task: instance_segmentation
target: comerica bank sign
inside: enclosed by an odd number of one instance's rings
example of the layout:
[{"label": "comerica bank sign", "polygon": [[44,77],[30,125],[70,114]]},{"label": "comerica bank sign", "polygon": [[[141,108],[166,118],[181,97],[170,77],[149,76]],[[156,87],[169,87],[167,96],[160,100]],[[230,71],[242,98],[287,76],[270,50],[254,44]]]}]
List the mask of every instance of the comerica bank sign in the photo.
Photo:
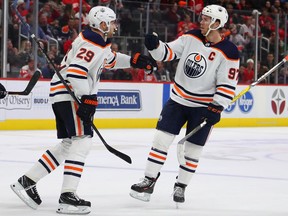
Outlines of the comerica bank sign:
[{"label": "comerica bank sign", "polygon": [[97,97],[98,101],[97,111],[98,110],[106,110],[104,111],[111,110],[111,111],[118,110],[137,111],[141,110],[141,96],[140,91],[136,90],[99,90]]}]

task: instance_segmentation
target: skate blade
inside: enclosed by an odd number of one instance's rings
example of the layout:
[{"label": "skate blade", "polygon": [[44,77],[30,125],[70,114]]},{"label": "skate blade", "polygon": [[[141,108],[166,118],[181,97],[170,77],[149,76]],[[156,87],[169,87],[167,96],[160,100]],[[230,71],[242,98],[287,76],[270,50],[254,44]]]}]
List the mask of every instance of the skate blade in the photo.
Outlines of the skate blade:
[{"label": "skate blade", "polygon": [[18,182],[15,183],[10,185],[10,187],[14,192],[26,205],[35,210],[37,209],[39,205],[33,201],[34,200],[30,198],[27,194],[25,190],[22,185]]},{"label": "skate blade", "polygon": [[134,198],[145,202],[149,202],[150,200],[151,194],[145,193],[140,193],[133,190],[132,191],[131,189],[130,196]]},{"label": "skate blade", "polygon": [[64,214],[77,215],[82,215],[89,214],[91,212],[91,208],[88,206],[76,206],[65,204],[59,204],[58,208],[56,212],[60,214]]}]

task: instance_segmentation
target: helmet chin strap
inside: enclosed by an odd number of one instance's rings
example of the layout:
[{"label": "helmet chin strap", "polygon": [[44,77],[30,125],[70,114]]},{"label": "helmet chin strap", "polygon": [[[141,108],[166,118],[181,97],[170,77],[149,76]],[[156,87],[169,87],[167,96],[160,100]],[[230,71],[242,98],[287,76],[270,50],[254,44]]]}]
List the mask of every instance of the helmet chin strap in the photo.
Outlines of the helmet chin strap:
[{"label": "helmet chin strap", "polygon": [[[98,30],[102,33],[104,37],[104,41],[106,42],[108,37],[108,33],[110,32],[110,25],[107,25],[106,23],[106,25],[108,29],[105,31],[102,29],[101,29],[100,25],[99,28],[96,29]],[[116,33],[117,29],[116,27],[113,33],[113,35]]]},{"label": "helmet chin strap", "polygon": [[216,30],[220,28],[220,24],[216,29],[215,27],[214,29],[210,27],[216,22],[211,22],[209,25],[209,26],[208,30],[204,36],[207,37],[211,30]]},{"label": "helmet chin strap", "polygon": [[107,37],[108,33],[110,30],[110,26],[107,25],[108,29],[107,31],[102,30],[100,27],[98,29],[102,34],[103,32],[104,38],[105,43],[107,41]]}]

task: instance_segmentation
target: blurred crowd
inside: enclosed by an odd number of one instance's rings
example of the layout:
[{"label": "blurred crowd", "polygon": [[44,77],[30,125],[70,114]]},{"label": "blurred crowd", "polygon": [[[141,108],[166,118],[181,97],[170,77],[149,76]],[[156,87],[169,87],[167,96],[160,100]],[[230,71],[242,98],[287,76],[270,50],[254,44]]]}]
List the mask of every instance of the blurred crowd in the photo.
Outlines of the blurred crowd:
[{"label": "blurred crowd", "polygon": [[[35,56],[29,30],[20,21],[14,11],[10,7],[9,14],[8,39],[7,46],[8,76],[15,77],[29,78],[37,68],[41,70],[43,78],[51,78],[54,73],[54,65],[57,70],[63,57],[80,31],[87,26],[88,22],[87,16],[91,7],[98,5],[105,5],[115,10],[118,17],[119,30],[112,44],[113,50],[131,54],[135,52],[144,52],[143,40],[145,32],[156,31],[162,41],[170,41],[180,36],[187,31],[198,27],[198,16],[205,4],[218,4],[226,7],[229,14],[228,24],[221,30],[224,37],[236,44],[241,55],[241,63],[239,77],[239,83],[250,84],[255,78],[254,70],[257,66],[258,78],[270,69],[284,57],[287,44],[287,25],[288,5],[287,0],[273,0],[269,1],[257,0],[185,0],[145,0],[139,1],[111,0],[82,0],[82,6],[80,10],[79,0],[38,0],[39,10],[38,17],[33,17],[33,0],[18,0],[17,9],[32,29],[36,19],[38,19],[38,26],[36,30],[42,47],[52,61],[53,65],[49,63],[39,48]],[[165,82],[173,81],[177,61],[170,62],[157,62],[159,69],[149,76],[142,70],[132,68],[123,70],[102,71],[102,80],[113,80]],[[286,66],[279,71],[277,78],[273,74],[263,83],[288,83],[288,71]],[[256,66],[255,43],[258,39],[260,47],[257,51],[258,57]],[[258,31],[256,34],[256,15],[258,15]],[[129,42],[123,38],[131,38]],[[276,49],[279,56],[275,57]],[[279,25],[276,25],[276,20],[279,20]],[[9,0],[10,4],[14,1]]]}]

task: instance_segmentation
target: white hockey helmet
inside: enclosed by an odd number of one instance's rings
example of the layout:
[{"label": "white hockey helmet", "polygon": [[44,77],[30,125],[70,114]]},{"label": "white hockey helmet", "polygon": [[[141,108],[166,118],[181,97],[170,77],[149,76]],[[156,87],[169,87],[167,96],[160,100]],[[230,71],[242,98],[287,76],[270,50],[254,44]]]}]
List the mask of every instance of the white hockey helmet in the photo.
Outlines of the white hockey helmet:
[{"label": "white hockey helmet", "polygon": [[228,20],[228,15],[227,10],[223,7],[219,5],[209,5],[205,7],[204,7],[201,13],[204,15],[211,17],[211,24],[215,23],[217,19],[218,21],[219,19],[220,23],[219,28],[224,27],[224,26]]},{"label": "white hockey helmet", "polygon": [[93,7],[89,12],[88,18],[90,27],[95,28],[101,31],[104,31],[100,29],[100,24],[103,22],[105,22],[108,27],[108,30],[105,32],[109,32],[110,28],[111,21],[115,21],[116,19],[116,15],[114,11],[108,7],[102,6],[95,6],[97,7]]}]

